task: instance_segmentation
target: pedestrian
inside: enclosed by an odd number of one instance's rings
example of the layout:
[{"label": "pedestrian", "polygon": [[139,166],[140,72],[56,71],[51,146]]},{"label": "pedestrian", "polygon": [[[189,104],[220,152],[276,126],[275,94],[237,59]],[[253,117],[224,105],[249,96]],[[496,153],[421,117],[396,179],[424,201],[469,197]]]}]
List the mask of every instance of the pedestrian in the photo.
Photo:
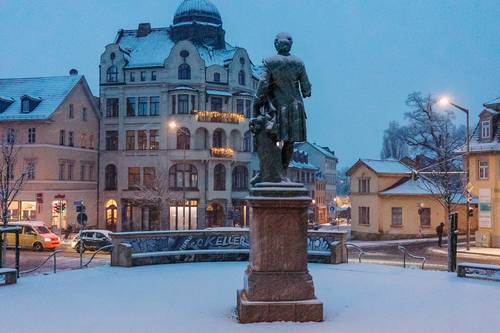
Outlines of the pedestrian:
[{"label": "pedestrian", "polygon": [[436,228],[436,232],[438,237],[438,246],[441,247],[442,247],[442,239],[444,231],[444,227],[445,225],[444,223],[440,223]]}]

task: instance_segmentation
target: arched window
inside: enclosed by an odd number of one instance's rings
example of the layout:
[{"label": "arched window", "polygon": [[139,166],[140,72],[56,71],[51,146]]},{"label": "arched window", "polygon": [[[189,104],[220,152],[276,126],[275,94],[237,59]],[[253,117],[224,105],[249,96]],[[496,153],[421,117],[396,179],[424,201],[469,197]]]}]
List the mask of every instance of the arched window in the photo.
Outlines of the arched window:
[{"label": "arched window", "polygon": [[105,171],[105,190],[117,190],[117,169],[115,165],[114,164],[110,164],[106,166]]},{"label": "arched window", "polygon": [[118,80],[118,70],[116,66],[114,64],[107,69],[107,82],[117,82]]},{"label": "arched window", "polygon": [[214,82],[220,82],[221,77],[219,72],[215,72],[214,75]]},{"label": "arched window", "polygon": [[214,171],[214,190],[217,191],[224,191],[226,188],[226,170],[224,165],[220,164],[219,164],[215,166]]},{"label": "arched window", "polygon": [[216,148],[224,147],[225,143],[225,132],[221,129],[216,129],[213,134],[213,140],[212,147],[218,147]]},{"label": "arched window", "polygon": [[190,148],[190,132],[188,128],[182,127],[177,130],[177,149],[185,149],[189,150]]},{"label": "arched window", "polygon": [[244,70],[240,70],[238,74],[238,81],[239,85],[245,86],[246,82],[245,84],[245,72]]},{"label": "arched window", "polygon": [[232,178],[232,190],[237,191],[244,191],[248,190],[248,169],[244,166],[237,166],[233,169]]},{"label": "arched window", "polygon": [[178,79],[181,80],[190,80],[191,78],[191,67],[186,63],[182,63],[178,68]]},{"label": "arched window", "polygon": [[198,186],[198,175],[196,167],[190,164],[174,164],[169,170],[169,188],[176,191],[184,189],[189,190],[197,190]]},{"label": "arched window", "polygon": [[252,150],[252,138],[251,133],[250,131],[246,131],[244,134],[243,145],[243,151],[246,152],[251,152]]}]

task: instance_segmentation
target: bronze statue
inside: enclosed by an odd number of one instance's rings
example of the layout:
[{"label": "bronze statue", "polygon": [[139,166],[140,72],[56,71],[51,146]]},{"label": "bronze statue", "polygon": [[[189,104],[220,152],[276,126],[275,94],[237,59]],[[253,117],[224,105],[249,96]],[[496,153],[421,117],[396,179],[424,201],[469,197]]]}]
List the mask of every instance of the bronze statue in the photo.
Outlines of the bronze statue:
[{"label": "bronze statue", "polygon": [[[311,85],[308,79],[304,64],[301,59],[290,54],[293,41],[291,36],[287,33],[279,33],[275,39],[274,44],[278,54],[263,60],[264,74],[259,82],[253,109],[253,118],[250,122],[250,129],[254,133],[256,150],[260,161],[260,173],[252,180],[252,184],[260,182],[277,182],[286,181],[286,171],[293,154],[293,147],[295,142],[306,141],[306,115],[302,98],[311,97]],[[277,147],[278,142],[282,148]]]}]

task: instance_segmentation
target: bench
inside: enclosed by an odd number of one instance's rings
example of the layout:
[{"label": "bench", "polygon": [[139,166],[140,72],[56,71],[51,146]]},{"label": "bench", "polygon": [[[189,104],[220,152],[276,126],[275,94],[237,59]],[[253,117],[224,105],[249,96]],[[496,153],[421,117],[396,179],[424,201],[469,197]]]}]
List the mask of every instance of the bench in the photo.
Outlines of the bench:
[{"label": "bench", "polygon": [[5,278],[5,283],[6,285],[13,284],[17,283],[17,271],[16,269],[8,268],[0,268],[0,276],[4,276]]},{"label": "bench", "polygon": [[492,279],[500,281],[500,265],[482,264],[474,263],[470,263],[464,262],[466,263],[459,263],[457,266],[457,277],[467,277]]}]

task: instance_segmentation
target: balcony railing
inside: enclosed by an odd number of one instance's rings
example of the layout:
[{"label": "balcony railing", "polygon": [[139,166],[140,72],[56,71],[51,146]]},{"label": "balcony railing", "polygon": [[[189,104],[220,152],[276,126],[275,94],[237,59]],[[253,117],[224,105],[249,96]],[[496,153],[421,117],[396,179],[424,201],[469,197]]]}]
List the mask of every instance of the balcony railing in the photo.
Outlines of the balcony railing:
[{"label": "balcony railing", "polygon": [[226,158],[230,158],[234,157],[235,152],[234,151],[232,148],[228,147],[214,147],[210,149],[211,153],[212,158],[213,157]]},{"label": "balcony railing", "polygon": [[232,123],[237,124],[244,120],[245,116],[242,114],[231,112],[210,111],[198,110],[194,110],[194,114],[199,122],[207,122],[228,123]]}]

